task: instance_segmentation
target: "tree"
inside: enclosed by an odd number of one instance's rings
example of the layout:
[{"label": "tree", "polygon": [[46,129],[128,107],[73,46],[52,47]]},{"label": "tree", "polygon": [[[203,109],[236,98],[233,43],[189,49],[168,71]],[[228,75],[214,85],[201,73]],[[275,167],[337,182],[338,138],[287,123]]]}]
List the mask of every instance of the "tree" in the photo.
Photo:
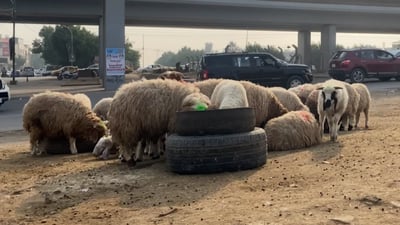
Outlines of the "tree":
[{"label": "tree", "polygon": [[185,46],[176,53],[171,52],[171,51],[163,53],[161,57],[157,59],[155,63],[173,67],[175,66],[177,62],[180,62],[181,64],[197,62],[200,57],[204,54],[204,50],[193,50],[190,48]]},{"label": "tree", "polygon": [[259,44],[257,43],[253,43],[255,44],[248,44],[245,51],[248,52],[267,52],[271,54],[280,59],[285,60],[285,57],[281,48],[279,48],[269,45],[266,46],[268,47],[263,47]]},{"label": "tree", "polygon": [[136,69],[136,68],[140,67],[140,63],[139,62],[140,58],[140,54],[139,51],[133,50],[133,47],[132,43],[129,42],[129,40],[126,40],[125,43],[125,58],[127,62],[129,65],[130,66]]}]

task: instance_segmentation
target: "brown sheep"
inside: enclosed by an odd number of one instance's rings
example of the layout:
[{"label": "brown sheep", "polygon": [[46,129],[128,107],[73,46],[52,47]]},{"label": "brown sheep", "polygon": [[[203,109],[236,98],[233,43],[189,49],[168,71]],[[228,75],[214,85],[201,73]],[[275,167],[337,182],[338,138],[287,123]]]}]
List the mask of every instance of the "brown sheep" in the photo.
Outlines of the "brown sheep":
[{"label": "brown sheep", "polygon": [[361,112],[364,112],[365,120],[365,128],[367,129],[369,128],[368,123],[369,115],[369,111],[371,99],[370,93],[367,86],[365,84],[359,83],[355,83],[350,86],[353,86],[355,90],[359,93],[360,97],[360,99],[356,115],[355,127],[357,127],[359,122]]},{"label": "brown sheep", "polygon": [[92,110],[76,99],[73,95],[65,93],[48,91],[43,93],[33,95],[25,105],[23,109],[23,126],[25,130],[29,132],[30,137],[31,151],[32,155],[44,153],[45,149],[39,148],[40,144],[44,139],[48,138],[50,139],[64,137],[68,139],[71,153],[77,155],[76,140],[77,138],[95,142],[106,133],[106,128],[103,122],[91,111]]},{"label": "brown sheep", "polygon": [[184,78],[184,74],[180,72],[176,71],[167,71],[160,74],[158,78],[159,78],[163,80],[167,79],[171,79],[183,82]]}]

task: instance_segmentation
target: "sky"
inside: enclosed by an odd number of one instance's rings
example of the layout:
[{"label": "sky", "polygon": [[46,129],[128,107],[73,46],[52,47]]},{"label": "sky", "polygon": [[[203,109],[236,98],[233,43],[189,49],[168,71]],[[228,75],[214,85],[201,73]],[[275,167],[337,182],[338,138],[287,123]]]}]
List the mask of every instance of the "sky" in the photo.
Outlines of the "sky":
[{"label": "sky", "polygon": [[[213,45],[213,51],[218,52],[222,52],[227,44],[232,41],[236,43],[239,47],[244,48],[246,44],[246,40],[251,44],[257,43],[263,46],[271,45],[285,49],[288,45],[297,44],[297,32],[271,31],[239,30],[196,29],[182,28],[135,27],[127,26],[125,29],[125,36],[132,44],[134,49],[141,53],[140,66],[146,66],[152,64],[165,52],[176,52],[185,46],[195,50],[204,49],[206,43],[211,42]],[[393,42],[400,41],[400,34],[364,34],[342,33],[337,33],[336,39],[336,43],[350,48],[356,45],[370,45],[381,48],[391,48]],[[16,24],[15,34],[17,38],[22,38],[25,44],[31,45],[34,39],[39,38],[38,34],[40,30],[44,25],[42,24]],[[4,37],[7,35],[12,36],[12,23],[0,23],[0,34]],[[311,32],[311,43],[320,43],[320,32]],[[98,31],[98,26],[83,26],[88,30],[97,35]]]}]

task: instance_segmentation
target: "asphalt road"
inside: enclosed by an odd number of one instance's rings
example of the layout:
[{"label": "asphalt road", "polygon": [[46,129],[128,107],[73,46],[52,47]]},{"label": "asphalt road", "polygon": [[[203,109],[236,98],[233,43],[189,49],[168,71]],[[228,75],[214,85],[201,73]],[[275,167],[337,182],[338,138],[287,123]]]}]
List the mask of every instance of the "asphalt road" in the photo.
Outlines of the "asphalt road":
[{"label": "asphalt road", "polygon": [[[16,130],[22,130],[22,109],[25,104],[29,98],[28,96],[25,96],[14,98],[0,106],[0,132]],[[385,82],[381,82],[376,80],[371,79],[365,83],[368,87],[371,92],[384,92],[388,93],[393,92],[400,91],[400,82],[393,80]],[[87,94],[91,100],[93,105],[102,98],[107,97],[112,97],[115,92],[113,91],[79,91]],[[329,78],[322,76],[314,78],[314,83],[322,82]]]}]

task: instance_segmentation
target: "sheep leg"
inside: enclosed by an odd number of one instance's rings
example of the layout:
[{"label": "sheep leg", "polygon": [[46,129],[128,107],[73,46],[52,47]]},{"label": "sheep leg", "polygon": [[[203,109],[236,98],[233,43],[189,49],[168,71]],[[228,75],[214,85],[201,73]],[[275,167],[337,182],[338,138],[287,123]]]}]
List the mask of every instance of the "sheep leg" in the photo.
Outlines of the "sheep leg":
[{"label": "sheep leg", "polygon": [[368,129],[370,127],[368,126],[369,114],[368,109],[366,109],[365,111],[364,109],[365,121],[365,129]]},{"label": "sheep leg", "polygon": [[349,120],[348,131],[351,131],[355,126],[355,115],[353,114],[351,115],[349,115]]},{"label": "sheep leg", "polygon": [[330,140],[333,141],[337,141],[338,132],[339,128],[339,124],[340,116],[338,115],[334,115],[331,119],[330,117],[330,122],[328,117],[328,122],[330,126],[330,128],[332,127],[332,130],[331,128],[330,131]]},{"label": "sheep leg", "polygon": [[342,116],[342,123],[344,130],[344,131],[348,131],[349,129],[349,115],[345,114]]},{"label": "sheep leg", "polygon": [[319,117],[319,121],[320,131],[321,137],[323,137],[324,131],[324,125],[326,117],[325,113],[322,113]]},{"label": "sheep leg", "polygon": [[151,141],[150,145],[151,157],[152,159],[156,159],[160,158],[160,154],[158,141],[154,142],[155,141]]},{"label": "sheep leg", "polygon": [[76,145],[76,139],[73,137],[69,137],[69,141],[70,149],[71,154],[77,154],[78,152]]},{"label": "sheep leg", "polygon": [[43,137],[42,132],[40,129],[35,127],[31,127],[30,134],[31,153],[31,155],[40,155],[44,152],[40,150],[42,149],[40,148],[39,147],[39,143],[42,138]]},{"label": "sheep leg", "polygon": [[137,161],[143,161],[143,156],[146,146],[146,141],[144,140],[140,141],[139,141],[136,147],[135,152],[135,156],[134,160]]},{"label": "sheep leg", "polygon": [[106,160],[109,158],[110,153],[110,149],[107,145],[104,149],[104,150],[100,156],[101,159]]},{"label": "sheep leg", "polygon": [[362,113],[358,112],[357,111],[355,119],[355,123],[354,128],[357,128],[358,126],[359,121],[360,117],[360,114]]}]

